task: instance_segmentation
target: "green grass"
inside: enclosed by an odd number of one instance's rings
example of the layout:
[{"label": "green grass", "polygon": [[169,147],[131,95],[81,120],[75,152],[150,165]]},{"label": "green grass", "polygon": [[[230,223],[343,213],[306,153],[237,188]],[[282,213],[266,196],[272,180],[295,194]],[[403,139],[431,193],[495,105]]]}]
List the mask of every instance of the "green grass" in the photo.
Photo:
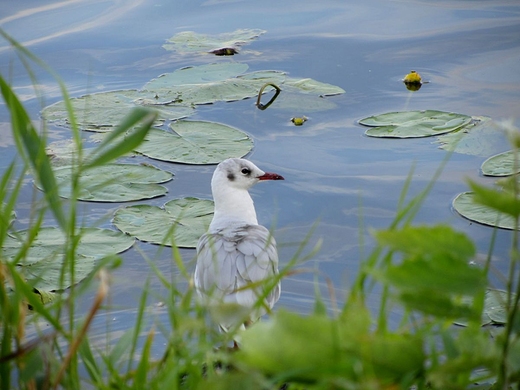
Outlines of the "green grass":
[{"label": "green grass", "polygon": [[[68,238],[64,247],[65,265],[62,270],[62,282],[67,274],[74,274],[77,245],[81,234],[77,226],[77,201],[63,202],[58,196],[55,179],[46,152],[46,131],[34,127],[27,112],[6,80],[0,74],[0,90],[11,116],[12,130],[19,158],[7,167],[0,181],[0,244],[13,232],[9,227],[25,177],[29,173],[44,185],[44,199],[33,204],[28,238],[14,260],[0,259],[0,389],[94,388],[105,389],[280,389],[410,389],[465,389],[477,382],[485,389],[518,388],[520,381],[520,316],[518,308],[520,298],[518,232],[514,230],[504,306],[507,320],[504,326],[493,328],[493,338],[481,325],[492,246],[485,267],[470,265],[476,248],[470,238],[448,226],[415,226],[413,219],[438,176],[416,197],[405,203],[410,178],[405,186],[394,222],[387,229],[374,232],[376,246],[363,262],[355,282],[338,313],[329,315],[317,293],[314,313],[306,316],[281,310],[242,333],[239,352],[226,348],[236,334],[218,332],[206,310],[197,302],[191,278],[175,245],[171,251],[172,263],[180,272],[183,283],[165,278],[151,261],[147,261],[152,272],[168,293],[163,299],[168,321],[152,324],[148,321],[149,281],[144,284],[134,324],[120,337],[103,348],[96,347],[88,332],[94,318],[99,315],[110,294],[110,272],[123,261],[116,255],[100,259],[88,278],[60,293],[48,305],[20,276],[16,264],[23,262],[32,243],[49,212]],[[108,163],[134,149],[143,139],[155,118],[153,111],[134,109],[115,131],[104,140],[87,161],[83,157],[80,132],[75,125],[74,112],[69,108],[72,136],[77,148],[77,170],[70,180],[74,194],[79,192],[79,175],[85,170]],[[480,203],[509,214],[518,220],[520,205],[518,184],[514,184],[510,192],[501,192],[470,183]],[[287,266],[280,271],[279,279],[295,272],[296,265],[315,254],[303,256],[307,238]],[[31,75],[29,63],[44,66],[40,61],[0,30],[3,37],[12,43]],[[375,315],[368,310],[365,299],[376,288],[383,287],[379,310]],[[80,313],[74,303],[81,297],[93,293],[90,309]],[[159,336],[167,341],[161,357],[152,357],[154,341]],[[388,327],[389,314],[397,310],[402,314],[401,324],[393,328]],[[26,334],[39,320],[47,324],[45,332]],[[123,143],[118,135],[137,127]],[[468,326],[455,328],[454,320],[463,320]],[[511,143],[517,148],[520,143],[512,131]],[[274,287],[278,280],[269,280],[267,284]],[[65,102],[68,94],[61,83]]]}]

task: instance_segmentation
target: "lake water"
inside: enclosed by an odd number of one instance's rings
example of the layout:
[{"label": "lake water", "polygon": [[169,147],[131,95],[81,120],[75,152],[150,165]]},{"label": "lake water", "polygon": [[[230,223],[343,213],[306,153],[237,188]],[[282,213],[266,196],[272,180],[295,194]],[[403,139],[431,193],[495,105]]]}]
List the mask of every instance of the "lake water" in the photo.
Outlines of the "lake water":
[{"label": "lake water", "polygon": [[[325,282],[328,278],[335,286],[338,301],[342,301],[364,255],[374,246],[369,230],[387,227],[393,219],[402,187],[413,168],[409,198],[424,189],[447,154],[430,138],[400,140],[367,138],[357,119],[389,111],[428,109],[451,111],[501,120],[510,118],[519,126],[520,96],[520,4],[515,1],[331,1],[225,1],[115,0],[83,1],[0,1],[0,27],[27,47],[60,75],[72,96],[101,91],[142,87],[149,79],[184,66],[231,61],[247,63],[251,71],[269,69],[283,70],[295,77],[307,77],[342,87],[347,93],[326,99],[336,104],[336,109],[314,112],[277,109],[276,104],[262,112],[254,106],[254,99],[199,107],[193,119],[217,121],[239,128],[252,136],[256,147],[248,157],[263,169],[284,175],[286,182],[263,183],[252,190],[261,224],[274,226],[282,265],[288,262],[311,229],[315,226],[308,250],[320,239],[324,240],[318,254],[300,266],[310,271],[292,276],[284,281],[282,296],[277,306],[301,312],[311,311],[316,277],[329,303]],[[495,180],[482,177],[478,169],[487,156],[453,154],[415,220],[419,223],[446,223],[468,234],[478,246],[479,257],[486,257],[493,229],[463,219],[450,206],[456,194],[467,190],[466,177],[491,185]],[[153,273],[136,248],[123,254],[124,264],[116,271],[109,303],[114,307],[105,312],[113,332],[131,327],[145,279]],[[258,28],[268,31],[234,57],[179,55],[161,48],[166,39],[181,31],[214,34],[233,31],[239,28]],[[214,166],[195,166],[153,162],[157,166],[175,173],[175,180],[166,184],[170,192],[164,197],[141,202],[160,206],[172,198],[187,196],[211,198],[210,181]],[[0,39],[0,71],[12,84],[36,123],[42,107],[33,90],[31,81],[11,49]],[[84,224],[112,228],[111,215],[120,204],[80,203]],[[497,287],[504,287],[498,274],[506,270],[511,232],[498,231],[491,281]],[[16,154],[5,107],[0,106],[0,169],[4,169]],[[157,246],[141,242],[137,244],[167,277],[178,274],[168,250],[159,251]],[[47,105],[62,99],[57,84],[46,72],[34,69]],[[16,229],[26,228],[34,189],[29,179],[17,210]],[[430,82],[416,92],[408,92],[400,80],[413,68]],[[69,130],[50,125],[51,141],[70,138]],[[152,308],[166,292],[153,277]],[[289,118],[304,115],[310,118],[302,127],[294,127]],[[184,261],[193,268],[194,250],[181,250]],[[106,320],[100,319],[92,330],[101,336],[106,330]],[[498,152],[508,150],[508,145],[497,132]],[[154,308],[158,320],[163,315],[161,308]],[[89,306],[89,296],[80,304]]]}]

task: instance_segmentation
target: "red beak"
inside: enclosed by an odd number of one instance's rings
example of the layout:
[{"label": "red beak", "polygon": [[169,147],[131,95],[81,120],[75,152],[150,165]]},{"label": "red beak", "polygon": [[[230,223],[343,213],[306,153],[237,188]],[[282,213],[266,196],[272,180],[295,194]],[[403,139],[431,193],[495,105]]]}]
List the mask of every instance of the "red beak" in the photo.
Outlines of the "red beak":
[{"label": "red beak", "polygon": [[267,172],[263,175],[258,177],[259,180],[284,180],[284,176],[283,178],[281,175],[274,173]]}]

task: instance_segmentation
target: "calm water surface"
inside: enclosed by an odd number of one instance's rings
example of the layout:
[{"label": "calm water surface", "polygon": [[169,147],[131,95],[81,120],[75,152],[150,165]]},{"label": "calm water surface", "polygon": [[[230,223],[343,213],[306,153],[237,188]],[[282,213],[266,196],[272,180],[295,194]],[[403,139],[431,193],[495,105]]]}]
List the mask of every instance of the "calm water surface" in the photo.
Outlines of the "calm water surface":
[{"label": "calm water surface", "polygon": [[[275,105],[264,111],[257,110],[252,99],[200,107],[193,119],[217,121],[242,129],[254,137],[255,149],[248,157],[264,169],[282,174],[287,181],[259,185],[252,191],[261,224],[275,227],[282,265],[289,260],[312,227],[316,225],[308,250],[320,239],[324,240],[318,254],[301,267],[319,271],[320,284],[328,277],[336,287],[339,302],[358,270],[361,258],[374,246],[369,230],[386,227],[392,221],[403,184],[414,167],[409,197],[417,194],[425,187],[447,154],[428,139],[396,140],[367,138],[356,121],[366,116],[387,111],[433,109],[488,116],[498,120],[512,118],[519,127],[520,97],[520,4],[515,1],[327,1],[192,1],[140,0],[0,1],[0,26],[58,72],[73,96],[100,91],[137,88],[160,74],[182,67],[217,61],[247,62],[251,70],[280,69],[296,77],[308,77],[343,87],[345,95],[327,98],[336,104],[336,109],[319,112],[280,110]],[[450,208],[454,196],[467,189],[464,179],[468,177],[491,185],[494,180],[482,177],[478,169],[486,156],[453,155],[416,218],[417,223],[446,223],[467,233],[477,244],[480,258],[486,255],[492,230],[461,218]],[[166,38],[187,30],[213,34],[233,31],[239,28],[259,28],[268,31],[236,57],[217,58],[212,56],[181,55],[161,49]],[[110,301],[114,309],[106,312],[112,332],[123,330],[132,324],[142,286],[151,273],[141,254],[135,248],[123,254],[124,265],[115,272]],[[155,162],[155,166],[175,172],[175,179],[168,184],[168,196],[145,202],[159,206],[173,198],[185,196],[210,197],[210,179],[214,166],[191,166]],[[7,44],[0,40],[0,73],[10,80],[35,121],[39,121],[40,102],[35,96],[30,79]],[[286,279],[278,306],[302,312],[312,309],[315,274],[308,272]],[[122,205],[81,202],[82,220],[85,224],[114,228],[110,222],[113,211]],[[9,120],[4,106],[0,106],[0,166],[3,170],[16,154],[10,133]],[[141,242],[136,245],[145,252],[165,275],[178,275],[169,251]],[[29,179],[17,211],[16,229],[26,229],[34,190]],[[47,105],[61,99],[57,85],[47,73],[34,69]],[[505,269],[511,232],[499,231],[493,264],[498,271]],[[415,93],[407,91],[399,80],[413,68],[431,82]],[[71,134],[65,129],[50,126],[51,140],[68,139]],[[154,295],[150,304],[158,303],[166,292],[152,277]],[[293,126],[289,118],[304,115],[310,118],[301,128]],[[183,260],[193,268],[194,250],[182,250]],[[94,331],[101,335],[106,331],[106,320],[99,319]],[[499,151],[509,149],[498,133]],[[500,277],[492,276],[492,283],[501,288]],[[160,308],[154,308],[158,319],[163,315]],[[81,304],[88,307],[90,297]]]}]

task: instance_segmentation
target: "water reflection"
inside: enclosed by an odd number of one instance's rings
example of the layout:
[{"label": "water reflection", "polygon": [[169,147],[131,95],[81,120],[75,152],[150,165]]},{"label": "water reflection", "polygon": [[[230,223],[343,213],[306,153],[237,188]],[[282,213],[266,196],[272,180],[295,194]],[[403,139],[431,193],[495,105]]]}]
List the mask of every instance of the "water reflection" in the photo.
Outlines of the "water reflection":
[{"label": "water reflection", "polygon": [[[142,4],[146,0],[107,0],[94,2],[82,0],[71,0],[57,2],[30,8],[24,8],[23,2],[16,2],[16,6],[11,2],[2,5],[3,11],[12,15],[0,19],[0,26],[19,41],[23,45],[28,47],[68,35],[96,28],[110,23],[119,18],[123,17],[126,13]],[[10,46],[0,46],[0,52],[7,50]],[[59,20],[59,23],[49,23],[49,20]]]}]

